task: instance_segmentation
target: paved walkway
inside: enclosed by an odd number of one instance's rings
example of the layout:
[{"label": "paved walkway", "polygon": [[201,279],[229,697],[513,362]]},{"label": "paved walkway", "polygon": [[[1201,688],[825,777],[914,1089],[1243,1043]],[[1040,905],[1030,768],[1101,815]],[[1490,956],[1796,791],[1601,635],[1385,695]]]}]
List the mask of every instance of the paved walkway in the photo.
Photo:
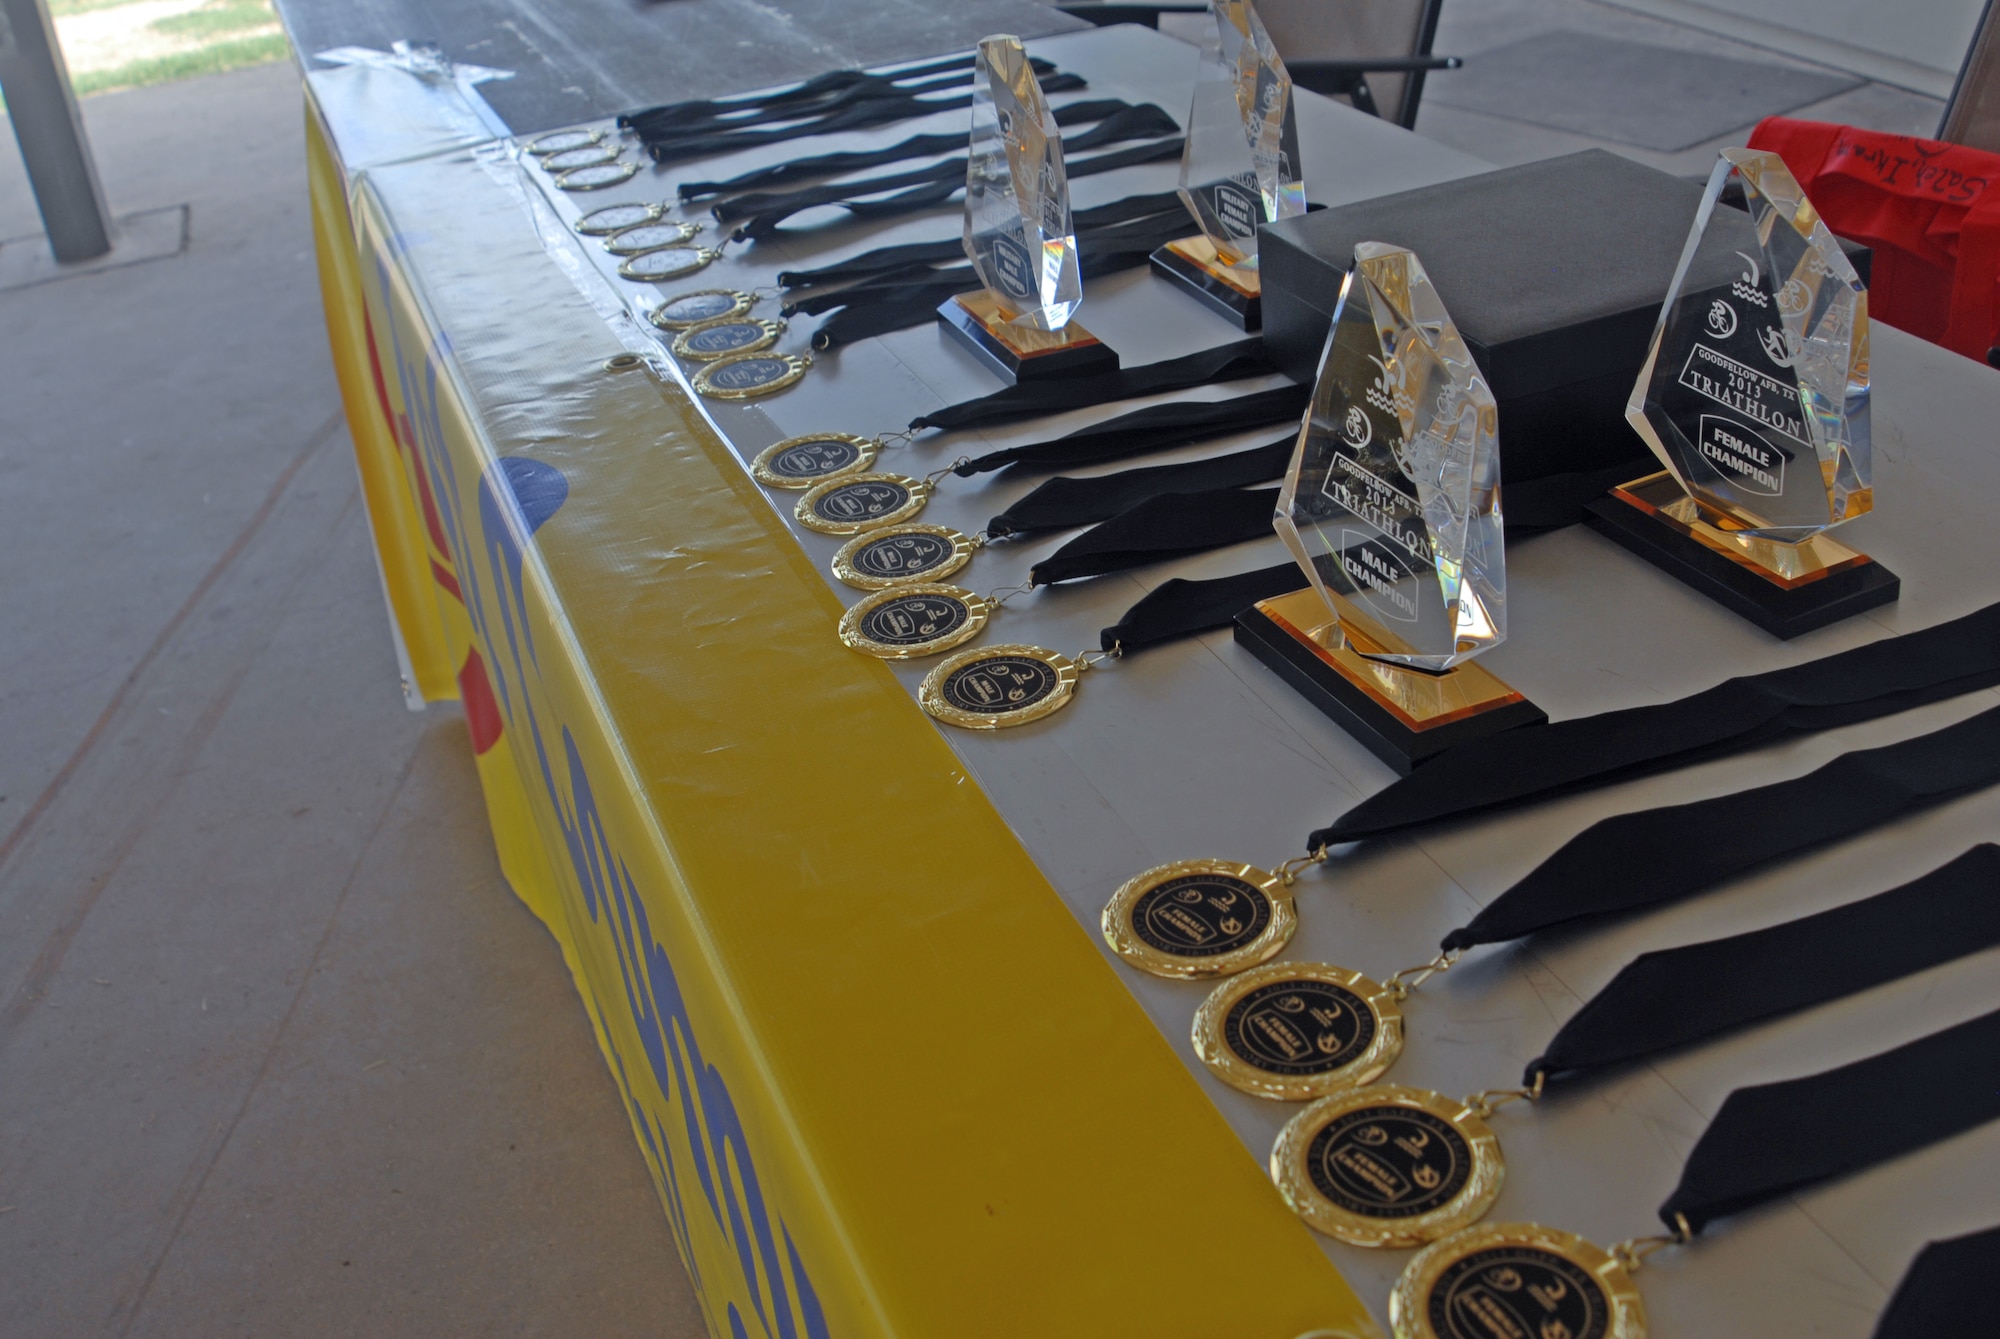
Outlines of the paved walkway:
[{"label": "paved walkway", "polygon": [[[87,100],[85,117],[117,212],[190,204],[191,242],[182,256],[0,294],[0,670],[0,1336],[669,1336],[704,1333],[656,1196],[555,944],[499,880],[461,720],[451,707],[413,716],[402,706],[325,340],[312,256],[297,75],[288,64]],[[0,239],[39,230],[8,131],[0,142]]]}]

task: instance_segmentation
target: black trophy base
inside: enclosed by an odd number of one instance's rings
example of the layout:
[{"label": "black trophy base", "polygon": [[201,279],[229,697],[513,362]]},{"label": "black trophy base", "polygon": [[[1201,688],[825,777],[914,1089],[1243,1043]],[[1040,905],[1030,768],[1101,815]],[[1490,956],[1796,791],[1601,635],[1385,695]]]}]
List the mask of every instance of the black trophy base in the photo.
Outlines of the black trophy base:
[{"label": "black trophy base", "polygon": [[1007,325],[1011,315],[985,290],[947,298],[936,311],[943,328],[987,367],[1010,384],[1036,380],[1054,380],[1119,371],[1119,354],[1073,321],[1061,331],[1023,330]]},{"label": "black trophy base", "polygon": [[1788,576],[1747,558],[1726,536],[1694,518],[1677,483],[1664,472],[1615,489],[1587,505],[1587,523],[1602,534],[1779,639],[1788,640],[1899,599],[1901,578],[1876,561],[1820,535],[1805,546],[1767,546],[1793,558],[1797,575]]},{"label": "black trophy base", "polygon": [[1171,242],[1155,250],[1149,257],[1151,270],[1245,332],[1259,331],[1262,324],[1261,286],[1256,272],[1223,265],[1205,236]]},{"label": "black trophy base", "polygon": [[1235,640],[1400,775],[1407,776],[1426,761],[1449,748],[1508,729],[1546,722],[1546,713],[1475,661],[1438,675],[1398,668],[1360,656],[1328,619],[1316,592],[1309,589],[1258,603],[1235,619]]}]

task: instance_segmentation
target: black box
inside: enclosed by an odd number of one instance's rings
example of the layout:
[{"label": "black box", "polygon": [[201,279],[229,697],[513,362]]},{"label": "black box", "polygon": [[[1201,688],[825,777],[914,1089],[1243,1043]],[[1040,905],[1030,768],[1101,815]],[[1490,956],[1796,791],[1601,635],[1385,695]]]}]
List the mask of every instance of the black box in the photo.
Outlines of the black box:
[{"label": "black box", "polygon": [[[1503,478],[1517,481],[1652,458],[1623,415],[1702,196],[1704,187],[1600,150],[1590,150],[1287,219],[1259,230],[1265,342],[1279,368],[1303,384],[1312,382],[1355,243],[1374,241],[1409,247],[1420,259],[1498,400]],[[1691,280],[1699,285],[1726,285],[1742,267],[1735,257],[1703,255]],[[1867,249],[1843,243],[1864,282],[1869,274]]]}]

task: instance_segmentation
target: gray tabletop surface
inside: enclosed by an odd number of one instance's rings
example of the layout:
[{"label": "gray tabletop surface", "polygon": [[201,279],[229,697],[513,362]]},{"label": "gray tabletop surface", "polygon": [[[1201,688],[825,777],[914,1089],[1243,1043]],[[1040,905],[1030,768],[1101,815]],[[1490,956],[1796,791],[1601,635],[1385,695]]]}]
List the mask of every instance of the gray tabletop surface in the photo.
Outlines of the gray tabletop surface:
[{"label": "gray tabletop surface", "polygon": [[[1681,697],[1728,676],[1786,665],[1963,614],[2000,596],[1991,500],[2000,490],[2000,463],[1990,448],[2000,374],[1877,324],[1874,335],[1876,510],[1842,534],[1903,576],[1900,602],[1789,643],[1778,642],[1583,527],[1517,544],[1508,555],[1511,638],[1485,661],[1556,718]],[[1272,865],[1301,851],[1305,833],[1390,781],[1390,771],[1220,632],[1149,652],[1085,677],[1074,706],[1039,724],[994,734],[944,733],[1093,939],[1104,900],[1129,875],[1163,861],[1213,855]],[[1731,1088],[1824,1070],[2000,1006],[2000,952],[1988,952],[1591,1083],[1534,1111],[1513,1106],[1493,1120],[1510,1168],[1493,1220],[1536,1220],[1607,1242],[1649,1232],[1688,1151]],[[1670,1339],[1864,1338],[1921,1243],[2000,1222],[2000,1127],[1985,1128],[1716,1226],[1691,1249],[1655,1257],[1641,1277],[1655,1334]],[[1411,1043],[1390,1078],[1455,1094],[1511,1084],[1567,1016],[1637,953],[1769,924],[1900,884],[2000,830],[2000,795],[1989,792],[1752,875],[1683,905],[1592,930],[1476,952],[1405,1005]],[[1430,957],[1438,939],[1596,818],[1793,777],[1842,752],[1933,730],[1997,703],[1983,691],[1913,712],[1479,821],[1383,842],[1301,879],[1299,932],[1286,958],[1338,962],[1379,976]],[[708,404],[711,418],[746,460],[774,440],[809,431],[891,432],[920,411],[996,388],[997,382],[930,323],[822,356],[799,387],[761,402]],[[957,216],[945,210],[872,231],[833,223],[730,252],[706,272],[660,289],[616,280],[609,258],[578,245],[573,289],[611,317],[605,339],[636,340],[634,315],[676,289],[765,286],[779,269],[957,231]],[[1299,129],[1311,198],[1334,204],[1485,171],[1479,161],[1307,94]],[[1276,538],[1013,599],[984,637],[1081,652],[1141,594],[1170,577],[1221,575],[1281,561]],[[1080,319],[1134,365],[1239,338],[1229,326],[1141,269],[1089,284]],[[1091,92],[1185,108],[1195,53],[1163,37],[1128,28],[1050,37],[1031,48],[1090,78]],[[1205,987],[1144,977],[1111,959],[1260,1163],[1292,1108],[1243,1096],[1207,1076],[1184,1039]],[[669,170],[647,169],[625,187],[571,198],[543,187],[527,196],[565,218],[616,200],[665,200],[681,176],[715,177],[801,152],[783,146]],[[987,432],[934,436],[886,454],[880,467],[920,474],[986,448],[1037,439],[1110,413],[1100,408]],[[944,482],[924,519],[973,531],[1034,483],[990,476]],[[1327,1244],[1325,1249],[1379,1316],[1406,1255]],[[989,548],[956,581],[985,591],[1014,585],[1059,539]],[[1078,181],[1079,207],[1173,184],[1172,164]],[[324,104],[340,105],[362,76],[349,69],[313,75]],[[793,529],[822,569],[841,541]],[[1152,461],[1207,454],[1271,435],[1250,433]],[[803,352],[813,321],[799,321],[780,346]],[[1241,394],[1258,382],[1185,393],[1189,398]],[[913,696],[928,664],[896,669]],[[788,521],[796,494],[770,494]]]}]

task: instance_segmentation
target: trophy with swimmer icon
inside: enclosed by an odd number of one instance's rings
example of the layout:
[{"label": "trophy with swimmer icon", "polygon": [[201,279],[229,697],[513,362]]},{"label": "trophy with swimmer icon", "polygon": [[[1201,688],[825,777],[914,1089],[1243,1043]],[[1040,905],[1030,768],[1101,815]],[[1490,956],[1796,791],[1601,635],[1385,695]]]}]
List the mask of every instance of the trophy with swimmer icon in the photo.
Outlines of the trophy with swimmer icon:
[{"label": "trophy with swimmer icon", "polygon": [[1275,527],[1308,579],[1308,588],[1261,602],[1237,617],[1237,639],[1397,771],[1406,774],[1428,757],[1468,738],[1544,719],[1543,713],[1475,660],[1506,639],[1507,617],[1497,409],[1494,397],[1417,256],[1406,248],[1365,241],[1356,246],[1322,354],[1313,395],[1279,499]]},{"label": "trophy with swimmer icon", "polygon": [[1666,468],[1615,489],[1590,507],[1594,527],[1766,630],[1786,639],[1897,598],[1900,581],[1879,563],[1831,538],[1828,531],[1870,511],[1873,503],[1867,291],[1855,267],[1777,153],[1725,148],[1710,178],[1625,415]]},{"label": "trophy with swimmer icon", "polygon": [[1213,0],[1188,119],[1179,192],[1201,231],[1161,247],[1149,257],[1154,270],[1248,332],[1261,327],[1261,284],[1258,266],[1258,226],[1307,212],[1289,74],[1249,0]]},{"label": "trophy with swimmer icon", "polygon": [[964,248],[984,289],[948,298],[937,310],[941,323],[986,366],[1008,382],[1116,371],[1119,356],[1073,319],[1082,302],[1082,280],[1061,137],[1021,41],[1000,34],[980,41],[974,74],[971,131],[964,208]]}]

